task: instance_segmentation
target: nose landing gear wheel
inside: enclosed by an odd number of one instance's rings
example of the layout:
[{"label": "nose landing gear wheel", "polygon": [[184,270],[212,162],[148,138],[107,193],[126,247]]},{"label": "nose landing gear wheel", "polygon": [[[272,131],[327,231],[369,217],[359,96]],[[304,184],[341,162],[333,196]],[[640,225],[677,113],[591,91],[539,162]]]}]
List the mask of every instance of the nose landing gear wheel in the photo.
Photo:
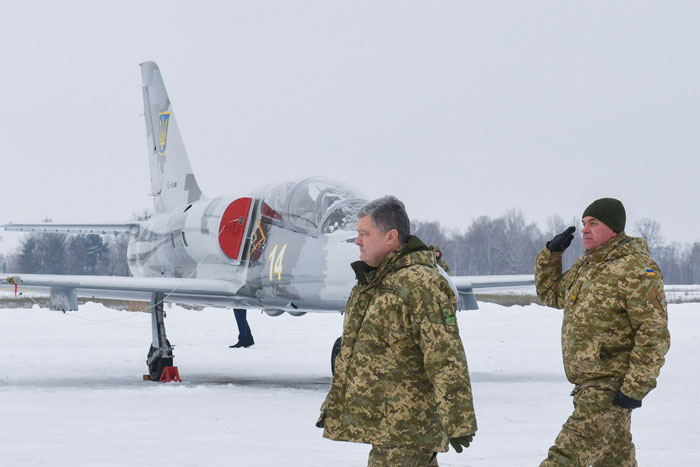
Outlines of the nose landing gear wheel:
[{"label": "nose landing gear wheel", "polygon": [[[159,381],[165,367],[173,365],[173,357],[166,357],[158,356],[151,360],[152,356],[158,349],[151,344],[148,354],[147,362],[151,362],[148,365],[149,374],[151,381]],[[166,340],[168,348],[170,348],[170,343]]]}]

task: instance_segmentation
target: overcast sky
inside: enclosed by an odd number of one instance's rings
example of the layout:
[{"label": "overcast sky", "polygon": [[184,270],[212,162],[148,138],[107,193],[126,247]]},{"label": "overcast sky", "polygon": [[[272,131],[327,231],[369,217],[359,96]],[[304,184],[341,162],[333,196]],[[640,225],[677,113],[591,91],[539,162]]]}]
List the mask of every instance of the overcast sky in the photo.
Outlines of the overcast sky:
[{"label": "overcast sky", "polygon": [[351,182],[373,197],[391,193],[405,201],[410,217],[465,229],[477,215],[496,217],[515,207],[544,229],[549,216],[579,217],[591,200],[606,196],[620,197],[628,210],[628,233],[637,219],[648,216],[660,222],[666,241],[700,241],[700,131],[700,2],[587,1],[369,2],[327,1],[168,2],[12,2],[4,4],[0,24],[3,63],[0,75],[0,156],[2,163],[0,222],[36,222],[48,217],[61,222],[121,221],[151,205],[139,64],[150,59],[159,63],[199,185],[208,196],[245,194],[269,182],[318,174]]}]

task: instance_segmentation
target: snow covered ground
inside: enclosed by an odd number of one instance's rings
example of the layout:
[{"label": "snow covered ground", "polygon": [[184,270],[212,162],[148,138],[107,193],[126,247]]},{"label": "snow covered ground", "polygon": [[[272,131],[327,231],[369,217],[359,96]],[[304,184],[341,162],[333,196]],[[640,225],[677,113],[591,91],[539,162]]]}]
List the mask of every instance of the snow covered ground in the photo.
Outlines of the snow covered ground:
[{"label": "snow covered ground", "polygon": [[[235,340],[236,328],[232,312],[219,309],[190,311],[175,307],[169,309],[166,324],[183,383],[155,383],[142,380],[150,337],[149,314],[114,311],[90,302],[77,312],[63,314],[36,307],[30,310],[0,309],[0,466],[365,466],[369,446],[325,440],[313,425],[330,383],[329,352],[341,329],[341,315],[269,316],[248,312],[256,344],[248,349],[228,349]],[[537,466],[571,410],[570,386],[564,378],[559,345],[560,311],[534,305],[508,308],[482,302],[480,310],[461,312],[458,316],[470,366],[479,428],[473,446],[460,455],[452,452],[438,456],[441,466]],[[700,303],[669,305],[672,346],[657,387],[644,401],[644,406],[633,414],[633,430],[640,466],[700,466],[700,398],[696,395],[700,384]]]}]

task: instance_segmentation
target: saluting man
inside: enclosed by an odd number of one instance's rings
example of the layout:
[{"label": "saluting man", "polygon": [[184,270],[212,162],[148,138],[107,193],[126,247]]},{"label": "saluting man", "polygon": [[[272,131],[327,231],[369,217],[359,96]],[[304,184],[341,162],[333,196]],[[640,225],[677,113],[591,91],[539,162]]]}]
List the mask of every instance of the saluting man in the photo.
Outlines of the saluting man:
[{"label": "saluting man", "polygon": [[336,361],[336,372],[316,425],[324,429],[324,438],[372,444],[368,466],[437,466],[437,452],[447,452],[449,442],[457,452],[470,445],[477,428],[467,363],[456,319],[456,298],[448,282],[437,269],[435,252],[410,233],[410,222],[402,202],[391,195],[369,202],[360,210],[355,243],[360,247],[360,260],[352,264],[358,280],[347,301],[341,349]]},{"label": "saluting man", "polygon": [[564,309],[562,332],[562,349],[567,379],[576,386],[573,391],[574,412],[565,423],[541,466],[636,466],[635,450],[630,431],[631,410],[642,406],[642,399],[653,389],[670,345],[670,338],[662,276],[658,266],[652,259],[646,242],[640,238],[628,237],[624,232],[626,216],[623,204],[618,199],[602,198],[592,203],[584,210],[582,234],[586,252],[562,275],[562,255],[573,239],[574,226],[553,238],[536,258],[535,279],[538,297],[545,305]]}]

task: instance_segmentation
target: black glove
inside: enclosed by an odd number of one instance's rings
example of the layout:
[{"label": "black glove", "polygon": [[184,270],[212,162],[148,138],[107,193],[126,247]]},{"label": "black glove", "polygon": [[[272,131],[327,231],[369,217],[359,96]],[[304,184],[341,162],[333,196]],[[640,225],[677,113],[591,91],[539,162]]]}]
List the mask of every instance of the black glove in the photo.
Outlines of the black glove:
[{"label": "black glove", "polygon": [[571,243],[573,239],[573,234],[576,230],[575,226],[570,226],[564,231],[556,236],[545,245],[550,251],[555,252],[563,252]]},{"label": "black glove", "polygon": [[323,411],[318,419],[315,424],[316,427],[319,428],[324,428],[325,424],[325,411]]},{"label": "black glove", "polygon": [[638,408],[642,406],[642,401],[631,398],[622,393],[619,389],[613,400],[613,404],[622,408],[629,409],[633,409]]},{"label": "black glove", "polygon": [[466,448],[468,447],[473,439],[474,435],[468,435],[466,436],[457,437],[453,438],[449,438],[449,443],[457,453],[461,453],[463,449],[462,446]]}]

